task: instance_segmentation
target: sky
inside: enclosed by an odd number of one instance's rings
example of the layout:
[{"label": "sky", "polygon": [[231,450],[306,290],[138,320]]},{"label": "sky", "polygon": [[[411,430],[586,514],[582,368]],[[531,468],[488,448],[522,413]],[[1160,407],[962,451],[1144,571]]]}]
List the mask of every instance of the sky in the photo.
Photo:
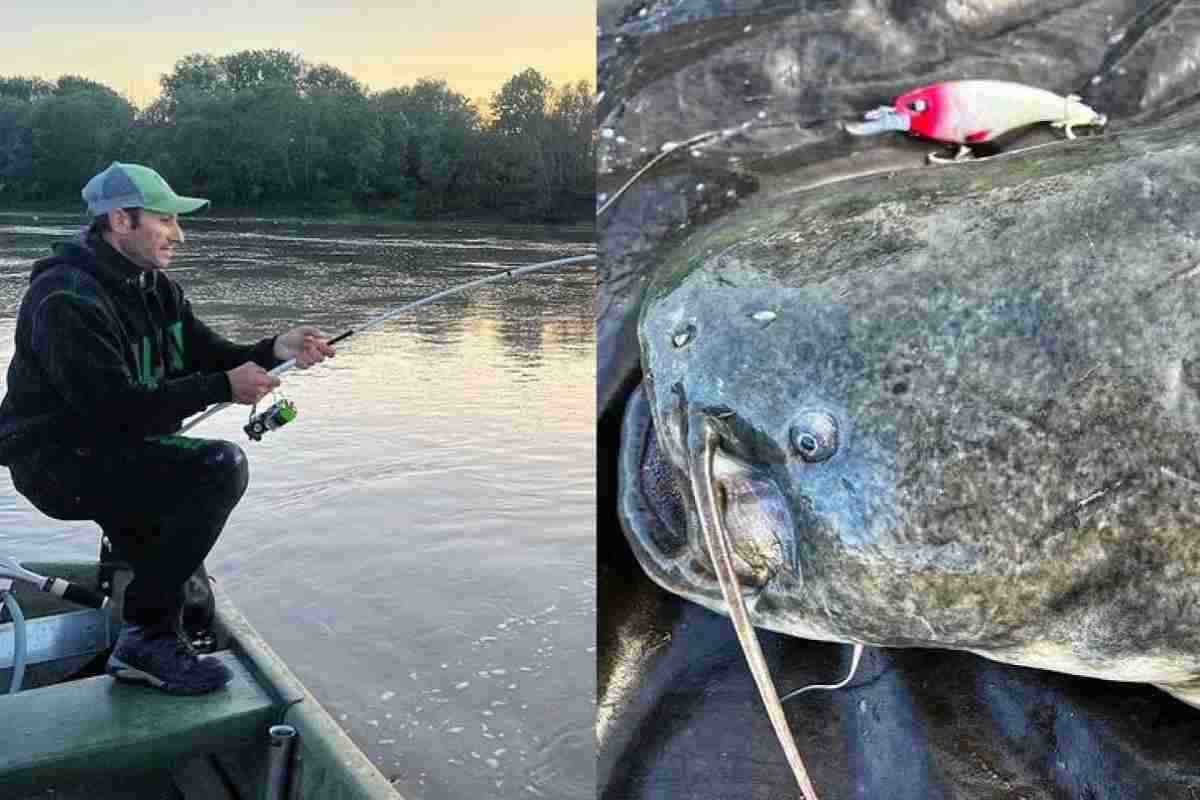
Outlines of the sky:
[{"label": "sky", "polygon": [[172,3],[126,0],[114,6],[94,0],[4,0],[4,23],[0,28],[0,77],[35,76],[52,81],[65,74],[76,74],[103,83],[143,108],[159,95],[159,76],[170,73],[178,59],[197,52],[218,56],[249,49],[279,49],[297,53],[309,64],[329,64],[349,73],[372,91],[412,85],[420,78],[444,79],[452,89],[474,100],[486,101],[507,79],[531,66],[556,85],[585,79],[595,88],[595,0],[393,0],[389,2],[286,2],[265,0],[254,3]]}]

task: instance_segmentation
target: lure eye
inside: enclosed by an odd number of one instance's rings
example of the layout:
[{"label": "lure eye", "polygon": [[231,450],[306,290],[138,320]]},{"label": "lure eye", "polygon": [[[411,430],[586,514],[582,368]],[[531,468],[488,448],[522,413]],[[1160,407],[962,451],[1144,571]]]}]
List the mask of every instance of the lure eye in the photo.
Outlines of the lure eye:
[{"label": "lure eye", "polygon": [[810,463],[818,463],[827,460],[835,454],[839,445],[839,433],[837,421],[832,415],[821,411],[805,411],[799,415],[789,430],[789,438],[793,452],[803,460]]},{"label": "lure eye", "polygon": [[923,100],[919,99],[910,101],[907,103],[907,107],[914,113],[919,113],[924,112],[927,108],[927,103]]}]

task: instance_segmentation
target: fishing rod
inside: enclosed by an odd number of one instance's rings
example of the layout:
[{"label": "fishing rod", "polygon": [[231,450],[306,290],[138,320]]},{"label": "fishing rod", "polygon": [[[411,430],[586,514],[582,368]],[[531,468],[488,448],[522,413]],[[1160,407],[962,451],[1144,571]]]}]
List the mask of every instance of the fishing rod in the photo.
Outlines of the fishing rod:
[{"label": "fishing rod", "polygon": [[[371,320],[358,328],[351,328],[329,340],[330,346],[365,332],[397,317],[406,312],[450,295],[500,280],[554,267],[596,261],[597,255],[584,255],[545,262],[509,269],[449,288],[399,307]],[[252,407],[250,422],[243,428],[252,440],[258,441],[267,432],[280,427],[296,417],[296,409],[294,404],[285,399],[277,402],[261,414],[255,415]],[[208,418],[234,403],[226,402],[212,407],[184,425],[178,433],[184,433]],[[269,375],[278,376],[294,368],[296,364],[295,359],[291,359],[269,371]]]}]

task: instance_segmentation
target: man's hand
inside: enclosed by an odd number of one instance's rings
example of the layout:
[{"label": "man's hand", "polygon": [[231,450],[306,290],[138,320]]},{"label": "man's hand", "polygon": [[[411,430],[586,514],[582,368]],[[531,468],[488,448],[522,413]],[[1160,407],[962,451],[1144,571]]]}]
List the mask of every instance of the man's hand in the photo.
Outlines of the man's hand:
[{"label": "man's hand", "polygon": [[232,391],[232,402],[240,404],[253,405],[269,394],[276,387],[281,384],[279,378],[271,375],[259,365],[252,362],[247,362],[236,368],[227,372]]},{"label": "man's hand", "polygon": [[310,326],[299,326],[277,337],[274,344],[274,356],[285,361],[295,359],[297,367],[304,369],[322,361],[327,357],[333,357],[337,351],[328,344],[326,336],[317,328]]}]

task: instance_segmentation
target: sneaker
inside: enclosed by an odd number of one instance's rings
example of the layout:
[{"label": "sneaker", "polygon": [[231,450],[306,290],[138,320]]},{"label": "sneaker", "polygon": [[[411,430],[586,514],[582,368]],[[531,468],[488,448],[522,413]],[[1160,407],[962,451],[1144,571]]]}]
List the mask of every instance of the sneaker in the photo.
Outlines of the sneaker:
[{"label": "sneaker", "polygon": [[106,671],[116,679],[129,682],[147,683],[169,694],[196,695],[214,691],[226,685],[232,678],[232,671],[217,659],[197,656],[196,652],[182,636],[170,628],[135,625],[125,625],[106,665]]}]

